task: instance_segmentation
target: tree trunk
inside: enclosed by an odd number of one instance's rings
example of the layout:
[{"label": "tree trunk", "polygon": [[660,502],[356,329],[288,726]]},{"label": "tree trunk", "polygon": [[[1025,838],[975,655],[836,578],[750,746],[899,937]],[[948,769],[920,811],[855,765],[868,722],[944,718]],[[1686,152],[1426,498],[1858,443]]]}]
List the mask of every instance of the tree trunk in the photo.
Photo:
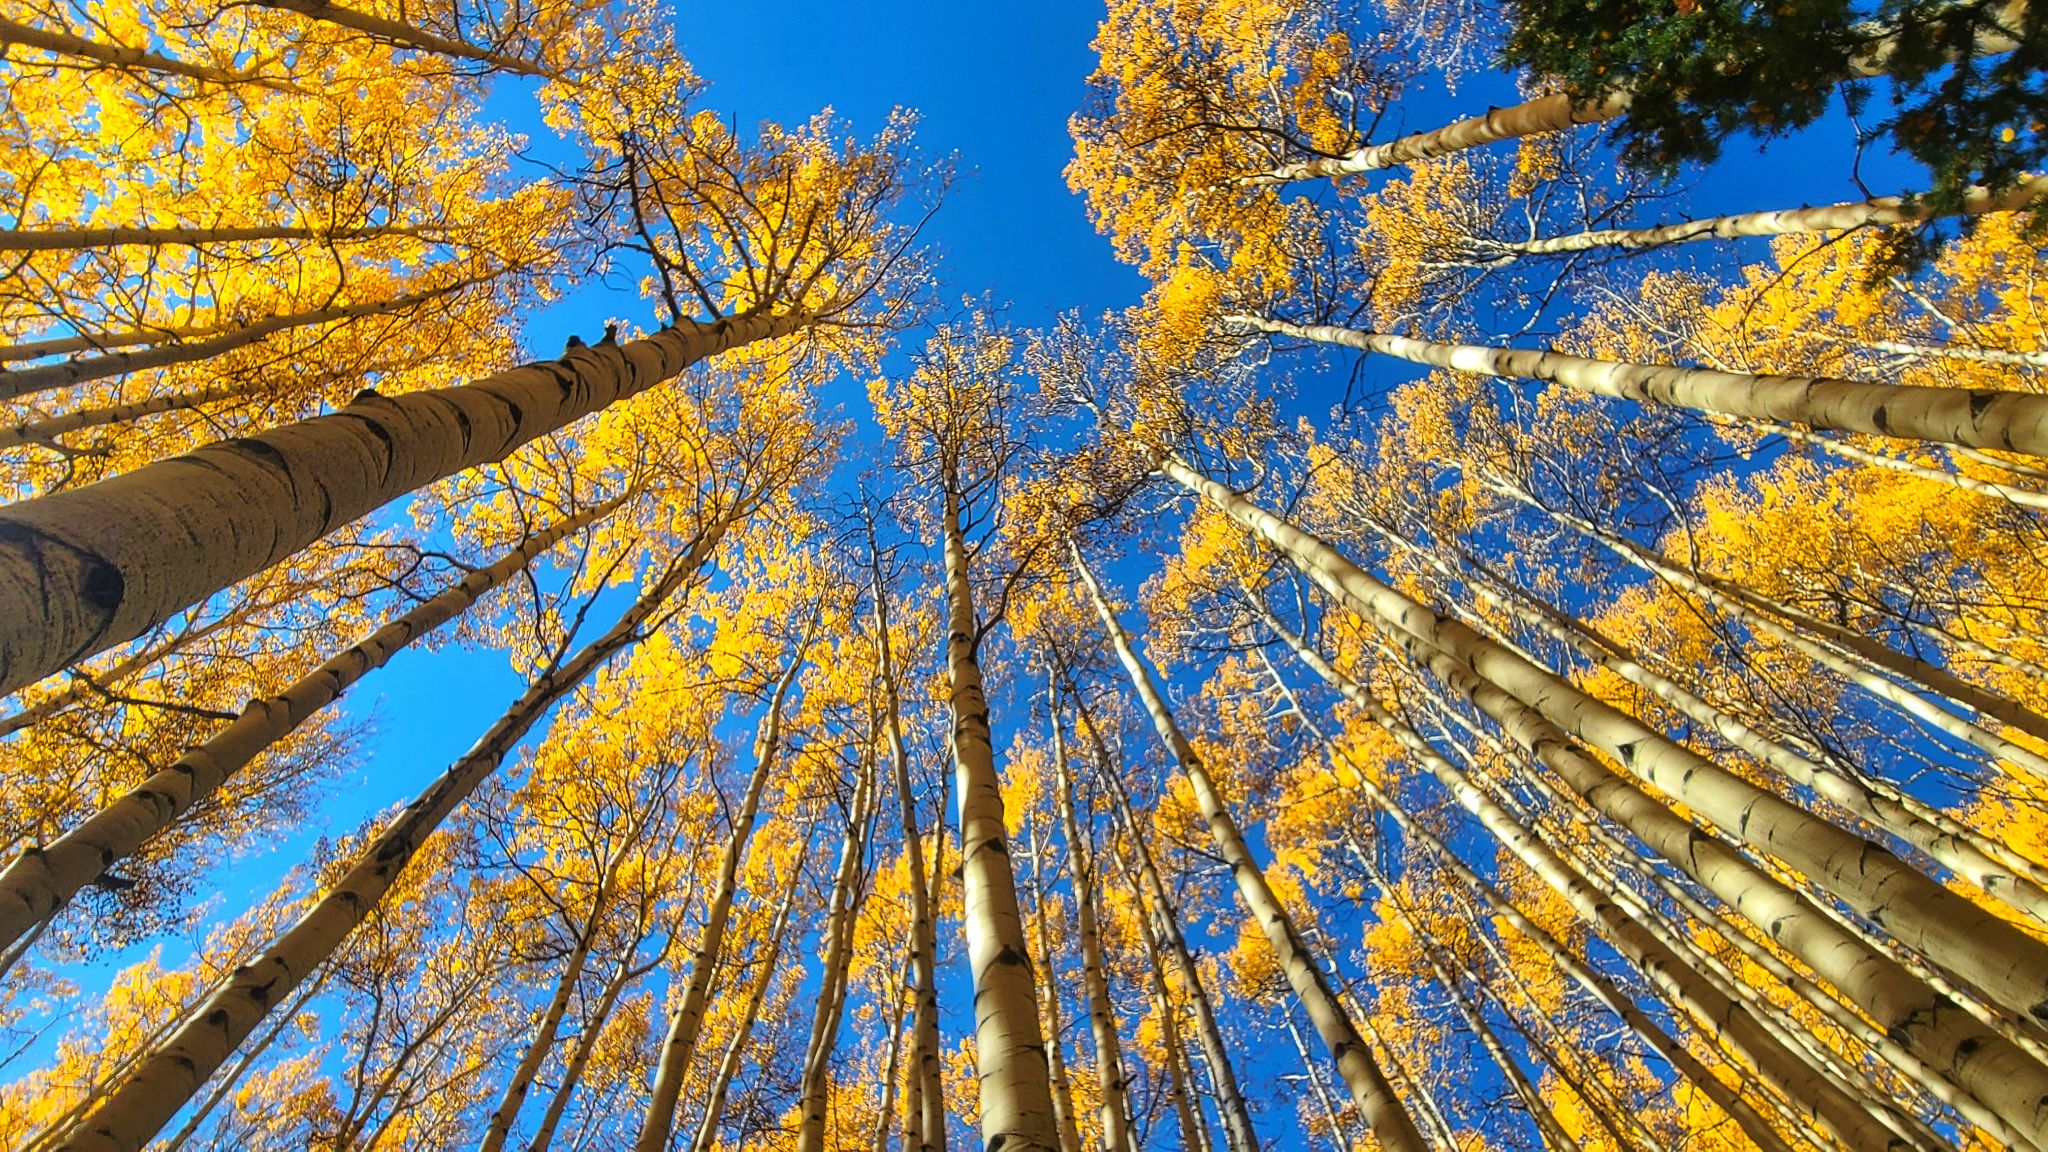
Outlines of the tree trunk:
[{"label": "tree trunk", "polygon": [[555,990],[503,1092],[478,1147],[479,1152],[500,1152],[536,1078],[555,1045],[558,1033],[598,938],[613,892],[614,880],[628,850],[634,846],[647,825],[644,814],[629,821],[627,833],[601,865],[590,907],[556,983]]},{"label": "tree trunk", "polygon": [[1153,901],[1151,924],[1173,955],[1187,988],[1196,1019],[1198,1040],[1216,1092],[1218,1109],[1224,1121],[1226,1145],[1231,1152],[1257,1152],[1259,1144],[1226,1042],[1196,959],[1180,927],[1177,910],[1153,856],[1139,828],[1136,813],[1118,771],[1084,704],[1079,707],[1083,730],[1088,734],[1097,758],[1098,778],[1109,786],[1139,866],[1139,872]]},{"label": "tree trunk", "polygon": [[1433,130],[1410,134],[1382,144],[1362,147],[1339,156],[1319,158],[1288,164],[1241,179],[1247,185],[1281,184],[1314,179],[1335,178],[1392,168],[1494,143],[1610,120],[1623,114],[1630,105],[1627,96],[1619,94],[1597,103],[1580,103],[1559,92],[1488,112],[1483,116],[1459,120]]},{"label": "tree trunk", "polygon": [[1943,214],[1922,203],[1909,203],[1900,197],[1887,197],[1819,206],[1733,214],[1646,228],[1597,230],[1519,242],[1498,242],[1497,247],[1522,255],[1562,254],[1608,247],[1646,249],[1701,240],[1838,231],[1924,222],[1945,215],[1975,215],[2026,210],[2048,192],[2048,177],[2035,176],[1997,192],[1977,186],[1965,190],[1960,205]]},{"label": "tree trunk", "polygon": [[760,960],[760,970],[749,992],[745,1008],[734,1034],[725,1051],[711,1085],[695,1136],[690,1146],[691,1152],[709,1152],[715,1148],[728,1094],[749,1049],[751,1035],[777,971],[777,966],[800,886],[803,870],[799,864],[792,864],[788,884],[769,933],[766,955]]},{"label": "tree trunk", "polygon": [[387,225],[341,226],[269,225],[231,227],[104,227],[90,228],[0,229],[0,251],[77,251],[122,246],[201,246],[210,244],[272,240],[305,240],[332,241],[394,237],[418,237],[426,230],[419,227]]},{"label": "tree trunk", "polygon": [[462,470],[502,459],[533,439],[676,376],[692,364],[730,348],[794,332],[806,322],[799,317],[752,314],[667,329],[633,343],[574,349],[557,362],[530,364],[465,385],[386,398],[367,392],[336,413],[213,445],[86,486],[0,508],[0,693],[7,693],[136,636],[163,619],[291,556],[312,542],[405,494]]},{"label": "tree trunk", "polygon": [[1068,847],[1071,884],[1075,897],[1083,972],[1083,987],[1095,1050],[1104,1152],[1132,1152],[1133,1145],[1127,1117],[1126,1088],[1115,1010],[1103,964],[1100,935],[1094,904],[1098,889],[1091,844],[1079,819],[1071,769],[1067,757],[1056,692],[1052,710],[1053,758],[1056,776],[1056,799]]},{"label": "tree trunk", "polygon": [[1035,981],[1022,925],[978,655],[979,627],[968,574],[968,553],[960,525],[957,486],[950,475],[945,482],[942,530],[948,607],[947,664],[952,718],[951,743],[959,790],[965,917],[975,1003],[977,1068],[981,1094],[981,1128],[985,1146],[1009,1152],[1056,1152],[1059,1138],[1050,1092],[1044,1042],[1039,1030]]},{"label": "tree trunk", "polygon": [[395,315],[485,281],[489,277],[467,277],[453,283],[384,300],[326,307],[297,313],[271,316],[231,328],[211,337],[180,343],[163,343],[138,352],[117,352],[38,367],[0,373],[0,400],[13,400],[34,394],[141,371],[206,360],[248,346],[278,332],[372,316]]},{"label": "tree trunk", "polygon": [[58,436],[91,428],[130,423],[158,413],[196,409],[210,403],[255,395],[257,388],[245,385],[225,385],[157,396],[134,402],[78,410],[55,417],[0,427],[0,449],[30,446],[54,447]]},{"label": "tree trunk", "polygon": [[831,1065],[837,1044],[850,973],[853,938],[862,898],[863,873],[875,787],[872,757],[875,730],[861,759],[823,932],[827,937],[810,1036],[804,1059],[798,1102],[797,1152],[825,1152],[827,1145],[827,1113],[832,1096]]},{"label": "tree trunk", "polygon": [[182,76],[208,84],[226,87],[246,83],[287,91],[303,91],[279,79],[263,77],[251,72],[230,71],[175,59],[141,49],[95,41],[66,32],[44,30],[10,20],[0,19],[0,45],[17,44],[65,56],[94,61],[117,68]]},{"label": "tree trunk", "polygon": [[1873,341],[1864,346],[1876,351],[1919,358],[1936,357],[2032,368],[2048,367],[2048,351],[2026,351],[1984,348],[1950,344],[1940,345],[1928,345],[1889,341]]},{"label": "tree trunk", "polygon": [[1841,439],[1789,425],[1765,425],[1769,430],[1794,442],[1809,445],[1820,451],[1863,465],[1893,471],[2016,506],[2048,510],[2048,494],[1986,480],[1965,474],[1862,448]]},{"label": "tree trunk", "polygon": [[711,985],[722,959],[725,938],[738,885],[739,866],[755,826],[760,803],[780,752],[784,706],[801,670],[819,619],[815,617],[775,685],[753,746],[754,767],[719,860],[717,880],[689,978],[676,1009],[670,1014],[645,1115],[636,1143],[637,1152],[661,1152],[667,1145],[678,1099],[695,1052]]},{"label": "tree trunk", "polygon": [[528,1143],[526,1152],[547,1152],[601,1037],[602,1031],[626,988],[649,969],[635,969],[630,955],[624,958],[605,986],[594,1008],[585,1020],[563,1069],[561,1080],[552,1094],[534,1135]]},{"label": "tree trunk", "polygon": [[1047,1040],[1047,1059],[1049,1079],[1062,1152],[1082,1152],[1072,1090],[1062,1048],[1063,1029],[1057,968],[1050,932],[1043,846],[1027,814],[1026,824],[1037,925],[1042,1016]]},{"label": "tree trunk", "polygon": [[1185,1043],[1180,1034],[1178,1008],[1173,1002],[1165,978],[1158,931],[1153,917],[1144,910],[1145,895],[1129,861],[1122,861],[1133,899],[1139,907],[1139,917],[1152,994],[1161,1023],[1161,1043],[1166,1053],[1167,1091],[1179,1122],[1182,1152],[1212,1152],[1212,1142],[1194,1094],[1192,1071],[1188,1066]]},{"label": "tree trunk", "polygon": [[867,520],[874,622],[894,786],[898,794],[911,909],[910,964],[913,989],[911,1072],[906,1090],[909,1117],[905,1137],[905,1152],[945,1152],[945,1100],[941,1072],[941,1043],[938,1025],[939,1009],[936,988],[936,926],[923,844],[909,772],[909,757],[902,726],[900,690],[893,655],[889,595],[881,569],[880,555],[871,518]]},{"label": "tree trunk", "polygon": [[[1313,581],[1371,619],[1393,638],[1406,637],[1440,676],[1466,680],[1503,713],[1496,718],[1542,745],[1552,767],[1581,777],[1596,803],[1618,805],[1654,822],[1671,813],[1657,802],[1630,798],[1621,779],[1544,732],[1559,729],[1612,753],[1630,772],[1831,891],[1911,948],[1935,959],[2036,1020],[2048,1019],[2048,949],[2018,929],[1905,865],[1887,850],[1824,821],[1679,746],[1548,672],[1383,585],[1325,543],[1167,457],[1161,467],[1294,560]],[[2048,1114],[2029,1104],[2048,1098],[2048,1071],[2000,1038],[1967,1026],[1892,961],[1813,923],[1811,941],[1834,939],[1843,946],[1800,953],[1888,1028],[1896,1027],[1931,1065],[1945,1067],[2017,1125],[2048,1134]],[[1752,865],[1687,825],[1681,835],[1674,826],[1660,853],[1682,866],[1699,867],[1707,855],[1717,862],[1700,870],[1729,884],[1718,893],[1776,936],[1782,926],[1756,917],[1755,904],[1780,902]]]},{"label": "tree trunk", "polygon": [[553,74],[534,62],[503,54],[462,40],[445,37],[409,24],[353,9],[327,0],[254,0],[259,6],[293,12],[309,18],[349,28],[398,46],[461,59],[473,60],[524,76],[545,77]]},{"label": "tree trunk", "polygon": [[1823,429],[2010,451],[2048,458],[2048,397],[2019,392],[1926,386],[1898,386],[1838,378],[1754,374],[1601,360],[1549,350],[1511,349],[1430,341],[1326,325],[1302,325],[1260,317],[1234,316],[1226,318],[1264,332],[1386,355],[1425,365],[1502,378],[1525,378],[1555,383],[1587,394],[1761,421],[1797,423]]},{"label": "tree trunk", "polygon": [[1075,571],[1086,590],[1119,658],[1158,734],[1191,785],[1219,854],[1229,865],[1248,913],[1262,930],[1351,1093],[1382,1145],[1403,1152],[1426,1152],[1420,1135],[1388,1083],[1348,1014],[1337,1001],[1326,974],[1315,961],[1288,914],[1273,893],[1202,762],[1174,720],[1146,667],[1107,601],[1076,545],[1069,541]]},{"label": "tree trunk", "polygon": [[[1311,650],[1295,642],[1295,654],[1350,701],[1362,707],[1436,776],[1457,802],[1522,863],[1544,881],[1673,1004],[1688,1010],[1701,1024],[1706,1034],[1727,1045],[1751,1065],[1758,1077],[1813,1114],[1824,1112],[1851,1132],[1851,1147],[1886,1147],[1890,1134],[1873,1134],[1861,1108],[1824,1081],[1764,1028],[1748,1009],[1719,991],[1642,924],[1620,910],[1613,901],[1484,792],[1462,771],[1432,749],[1359,686]],[[1735,1118],[1760,1148],[1782,1147],[1759,1118],[1696,1061],[1688,1058],[1683,1065],[1695,1083]],[[1617,991],[1611,1004],[1626,1017],[1641,1014]],[[1856,1135],[1877,1140],[1858,1144]],[[1559,946],[1556,955],[1569,955]]]},{"label": "tree trunk", "polygon": [[175,1034],[117,1087],[103,1095],[63,1147],[69,1152],[138,1152],[178,1112],[270,1010],[334,952],[341,942],[369,915],[428,837],[493,770],[550,708],[611,657],[631,646],[665,603],[698,575],[741,510],[736,509],[704,531],[612,628],[566,662],[547,669],[465,755],[378,834],[312,909],[259,956],[242,966],[183,1021]]},{"label": "tree trunk", "polygon": [[629,498],[623,495],[577,513],[532,536],[491,565],[475,571],[333,657],[274,696],[252,701],[237,719],[120,798],[46,846],[28,848],[0,874],[0,949],[48,918],[74,896],[214,792],[232,776],[409,644],[460,615],[485,595],[509,581],[567,537],[606,518]]}]

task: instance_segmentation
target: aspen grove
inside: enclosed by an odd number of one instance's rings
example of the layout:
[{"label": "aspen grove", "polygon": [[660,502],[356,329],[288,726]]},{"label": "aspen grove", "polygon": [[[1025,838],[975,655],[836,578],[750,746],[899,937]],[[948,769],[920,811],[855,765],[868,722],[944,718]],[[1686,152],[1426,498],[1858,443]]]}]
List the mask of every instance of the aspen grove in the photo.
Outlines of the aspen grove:
[{"label": "aspen grove", "polygon": [[[1092,0],[948,14],[949,32],[889,6],[698,15],[649,0],[0,0],[0,1149],[924,1152],[2048,1151],[2048,213],[2048,18],[2027,1]],[[718,35],[737,18],[788,38],[724,103]],[[806,70],[798,24],[862,29]],[[1004,19],[1039,28],[1073,74],[1046,74]],[[851,90],[791,117],[753,116],[823,82]],[[1019,207],[1072,224],[1092,272]],[[1012,290],[1035,258],[1071,296]]]}]

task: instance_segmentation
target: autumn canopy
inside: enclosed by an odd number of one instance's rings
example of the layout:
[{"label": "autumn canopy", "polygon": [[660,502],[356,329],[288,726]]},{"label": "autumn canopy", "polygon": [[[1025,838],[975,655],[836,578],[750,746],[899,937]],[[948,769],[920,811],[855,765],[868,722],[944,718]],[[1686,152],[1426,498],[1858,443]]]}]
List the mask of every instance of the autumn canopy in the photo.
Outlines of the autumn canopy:
[{"label": "autumn canopy", "polygon": [[[396,1149],[1175,1152],[2048,1151],[2048,213],[2048,18],[2024,0],[1360,0],[1086,0],[1057,116],[1006,103],[1000,36],[973,91],[937,90],[1017,140],[911,110],[756,118],[727,105],[691,13],[631,0],[0,0],[0,1150]],[[1008,297],[1033,244],[1031,205],[1074,227],[1107,273],[1048,305]],[[997,162],[1050,133],[1065,159],[1018,175]],[[912,20],[885,4],[857,15],[878,46]],[[763,71],[767,90],[802,91],[794,50]]]}]

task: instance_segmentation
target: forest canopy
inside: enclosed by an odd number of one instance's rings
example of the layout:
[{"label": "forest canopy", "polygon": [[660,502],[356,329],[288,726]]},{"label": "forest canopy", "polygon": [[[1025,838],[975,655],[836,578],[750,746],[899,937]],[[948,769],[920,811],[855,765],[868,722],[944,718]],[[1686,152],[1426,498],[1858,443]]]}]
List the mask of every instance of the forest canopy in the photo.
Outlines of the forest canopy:
[{"label": "forest canopy", "polygon": [[2048,269],[2042,247],[2048,20],[2025,1],[1121,0],[924,16],[823,4],[712,16],[644,0],[0,0],[0,1148],[113,1152],[285,1149],[1342,1152],[2048,1150]]}]

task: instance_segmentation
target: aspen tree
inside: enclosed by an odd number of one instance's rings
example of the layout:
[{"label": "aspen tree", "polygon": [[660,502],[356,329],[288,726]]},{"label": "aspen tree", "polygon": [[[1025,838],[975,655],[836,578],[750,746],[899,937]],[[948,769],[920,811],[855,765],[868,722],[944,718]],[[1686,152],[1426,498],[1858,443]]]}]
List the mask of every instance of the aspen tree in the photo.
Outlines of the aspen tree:
[{"label": "aspen tree", "polygon": [[486,778],[547,709],[604,662],[634,642],[675,593],[698,579],[730,525],[751,510],[743,503],[706,525],[688,553],[673,558],[657,580],[607,633],[543,673],[470,751],[375,838],[336,886],[295,925],[209,998],[207,1006],[111,1093],[100,1099],[66,1146],[74,1148],[140,1149],[224,1061],[262,1018],[280,993],[288,993],[320,959],[331,953],[386,892],[430,832]]},{"label": "aspen tree", "polygon": [[1037,933],[1037,964],[1044,977],[1040,982],[1043,1024],[1048,1043],[1047,1055],[1048,1073],[1058,1130],[1063,1152],[1080,1152],[1081,1142],[1072,1089],[1062,1048],[1064,1031],[1061,1018],[1058,970],[1049,929],[1053,909],[1049,902],[1045,873],[1048,869],[1037,828],[1027,812],[1025,819],[1028,856],[1032,864],[1031,882]]},{"label": "aspen tree", "polygon": [[1267,318],[1232,316],[1228,320],[1264,332],[1337,345],[1463,372],[1553,382],[1591,394],[1752,419],[1790,422],[1819,428],[2018,452],[2033,456],[2048,456],[2048,399],[2018,392],[1940,388],[1901,388],[1851,379],[1761,375],[1659,365],[1619,363],[1547,350],[1529,350],[1437,342],[1325,325],[1303,325]]},{"label": "aspen tree", "polygon": [[0,876],[0,943],[11,943],[58,910],[64,902],[225,782],[236,771],[415,640],[461,614],[489,592],[511,580],[564,539],[602,520],[625,501],[623,496],[584,509],[535,534],[493,564],[475,572],[381,628],[272,697],[252,701],[233,725],[149,778],[118,801],[45,846],[28,848]]},{"label": "aspen tree", "polygon": [[[706,295],[713,320],[674,315],[669,326],[639,340],[573,348],[556,362],[527,365],[465,385],[388,397],[365,391],[340,412],[208,447],[80,488],[0,510],[0,621],[39,621],[33,632],[0,628],[0,691],[10,691],[141,632],[151,623],[272,564],[391,500],[464,469],[495,461],[539,436],[674,378],[693,364],[727,350],[809,329],[856,326],[870,308],[885,307],[909,237],[891,228],[886,216],[910,191],[901,156],[904,132],[895,129],[872,148],[835,145],[816,124],[796,133],[778,129],[751,151],[724,134],[686,139],[662,170],[661,192],[681,211],[703,212],[702,232],[675,240],[684,254],[702,259],[694,275],[732,274],[735,291],[725,300]],[[783,189],[811,216],[834,219],[829,229],[771,214],[748,190],[758,181]],[[645,115],[651,125],[680,114],[659,106]]]},{"label": "aspen tree", "polygon": [[1013,341],[978,322],[966,330],[944,328],[927,344],[915,370],[894,394],[879,381],[870,391],[882,424],[904,442],[899,452],[936,498],[947,610],[945,647],[953,756],[958,794],[967,941],[975,991],[977,1064],[983,1143],[1026,1152],[1055,1152],[1059,1141],[1037,1008],[1036,977],[1022,923],[981,667],[981,644],[1007,603],[985,620],[977,606],[971,566],[994,542],[986,536],[970,546],[969,536],[1006,494],[1007,468],[1019,450],[1016,432],[1005,424],[1013,410]]},{"label": "aspen tree", "polygon": [[883,574],[883,557],[876,540],[873,506],[864,502],[862,509],[870,560],[870,586],[879,686],[882,693],[894,788],[897,794],[911,905],[910,967],[914,1001],[911,1023],[909,1118],[906,1124],[906,1152],[939,1152],[946,1147],[944,1097],[940,1068],[936,975],[937,951],[935,917],[915,799],[911,790],[908,749],[905,741],[891,621],[890,592]]},{"label": "aspen tree", "polygon": [[1422,1139],[1344,1009],[1337,1003],[1327,975],[1315,961],[1283,907],[1278,902],[1197,755],[1166,708],[1149,671],[1140,660],[1075,543],[1069,541],[1076,576],[1087,591],[1116,652],[1157,731],[1194,789],[1218,850],[1230,866],[1247,910],[1268,938],[1297,997],[1302,1001],[1354,1098],[1384,1145],[1408,1152],[1422,1152]]},{"label": "aspen tree", "polygon": [[1105,783],[1115,799],[1117,813],[1151,904],[1148,937],[1157,934],[1161,945],[1170,950],[1186,987],[1194,1013],[1200,1046],[1214,1086],[1229,1146],[1234,1150],[1260,1148],[1217,1014],[1194,954],[1181,927],[1175,903],[1163,879],[1157,861],[1140,830],[1131,798],[1118,773],[1119,761],[1112,757],[1087,705],[1076,698],[1082,725],[1095,754],[1098,779]]},{"label": "aspen tree", "polygon": [[869,730],[858,752],[839,861],[828,902],[822,931],[826,938],[819,990],[813,1012],[810,1037],[804,1055],[800,1092],[797,1104],[799,1123],[797,1146],[801,1152],[821,1152],[825,1145],[827,1112],[832,1095],[831,1067],[838,1040],[850,973],[855,922],[866,893],[865,867],[877,786],[873,760],[881,719],[870,701]]},{"label": "aspen tree", "polygon": [[1104,1152],[1130,1152],[1131,1142],[1125,1099],[1126,1089],[1117,1020],[1103,963],[1100,931],[1094,907],[1099,887],[1092,845],[1079,818],[1072,772],[1068,761],[1056,682],[1049,695],[1052,718],[1052,755],[1055,772],[1055,799],[1067,843],[1071,883],[1075,900],[1084,989],[1098,1077],[1101,1128]]},{"label": "aspen tree", "polygon": [[[1212,1146],[1205,1123],[1194,1097],[1193,1076],[1185,1058],[1186,1050],[1179,1029],[1178,1011],[1172,1000],[1166,980],[1154,918],[1140,910],[1139,917],[1152,999],[1161,1024],[1162,1042],[1166,1052],[1167,1092],[1179,1124],[1182,1148],[1195,1152],[1207,1152]],[[1126,881],[1135,901],[1142,906],[1146,902],[1129,860],[1119,855]]]},{"label": "aspen tree", "polygon": [[774,980],[803,875],[801,867],[791,866],[784,892],[767,935],[765,952],[754,961],[757,970],[750,983],[739,1025],[721,1058],[707,1095],[701,1120],[690,1146],[692,1152],[709,1152],[716,1144],[716,1135],[724,1115],[727,1095],[745,1056],[755,1023],[766,1000],[769,987]]},{"label": "aspen tree", "polygon": [[725,938],[738,885],[741,862],[752,837],[763,796],[782,750],[785,705],[803,667],[824,609],[821,604],[770,691],[766,712],[759,725],[753,746],[754,766],[717,862],[715,887],[706,911],[703,931],[696,947],[688,981],[670,1014],[637,1146],[657,1150],[666,1147],[683,1081],[693,1058],[713,978],[721,963]]},{"label": "aspen tree", "polygon": [[[1730,214],[1652,227],[1592,230],[1525,241],[1499,241],[1500,249],[1519,255],[1551,255],[1611,247],[1640,250],[1703,240],[1782,235],[1806,232],[1830,232],[1913,223],[1936,217],[1935,209],[1897,196],[1811,207]],[[2028,210],[2048,191],[2048,178],[2037,177],[1997,192],[1978,187],[1967,190],[1954,212],[1965,215]]]}]

